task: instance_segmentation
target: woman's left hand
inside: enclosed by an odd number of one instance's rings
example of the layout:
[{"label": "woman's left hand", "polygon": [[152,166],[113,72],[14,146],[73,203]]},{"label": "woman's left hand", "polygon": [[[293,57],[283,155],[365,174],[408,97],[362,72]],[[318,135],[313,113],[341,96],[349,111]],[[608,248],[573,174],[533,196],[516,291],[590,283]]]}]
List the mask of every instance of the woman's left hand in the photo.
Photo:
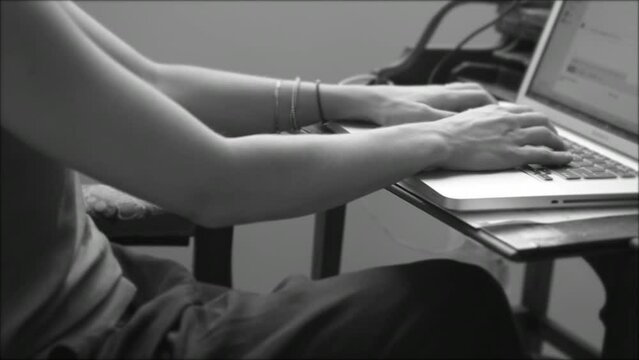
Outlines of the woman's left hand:
[{"label": "woman's left hand", "polygon": [[371,120],[378,125],[389,126],[414,122],[438,120],[472,108],[479,107],[497,102],[495,98],[479,85],[475,83],[452,83],[443,85],[407,86],[370,86],[384,100]]}]

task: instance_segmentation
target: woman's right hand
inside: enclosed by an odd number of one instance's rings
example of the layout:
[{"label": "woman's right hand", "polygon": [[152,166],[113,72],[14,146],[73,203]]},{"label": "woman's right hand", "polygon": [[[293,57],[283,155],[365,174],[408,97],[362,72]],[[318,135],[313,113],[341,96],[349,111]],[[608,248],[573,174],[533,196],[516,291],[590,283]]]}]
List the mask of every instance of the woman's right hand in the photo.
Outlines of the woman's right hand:
[{"label": "woman's right hand", "polygon": [[421,125],[440,135],[444,141],[446,154],[437,164],[439,168],[455,170],[496,170],[513,168],[527,164],[537,164],[555,166],[567,164],[573,159],[565,150],[565,145],[546,116],[525,106],[507,103],[499,103],[464,111],[453,116]]}]

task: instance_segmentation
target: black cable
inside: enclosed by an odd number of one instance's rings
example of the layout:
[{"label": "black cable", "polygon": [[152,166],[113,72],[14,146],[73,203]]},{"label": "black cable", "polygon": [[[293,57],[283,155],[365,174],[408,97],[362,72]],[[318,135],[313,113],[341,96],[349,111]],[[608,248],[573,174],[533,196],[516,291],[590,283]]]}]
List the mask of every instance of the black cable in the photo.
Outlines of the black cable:
[{"label": "black cable", "polygon": [[455,1],[450,1],[443,6],[433,17],[422,33],[418,41],[411,52],[394,64],[391,65],[384,68],[373,71],[376,77],[375,83],[386,83],[394,75],[402,72],[411,67],[417,60],[425,50],[427,45],[438,28],[440,23],[447,14],[455,7],[473,2],[473,0],[459,0]]},{"label": "black cable", "polygon": [[476,36],[496,23],[513,10],[528,1],[526,0],[513,0],[512,4],[510,5],[495,18],[489,22],[474,31],[461,41],[455,48],[440,59],[440,60],[434,67],[429,75],[428,79],[427,84],[431,84],[442,66],[453,56],[460,51],[462,47]]},{"label": "black cable", "polygon": [[375,83],[389,83],[391,77],[404,72],[409,69],[419,61],[434,34],[438,30],[440,22],[456,7],[462,5],[476,3],[500,3],[505,0],[450,0],[434,15],[422,33],[417,43],[408,54],[392,65],[373,71],[372,74],[376,76]]}]

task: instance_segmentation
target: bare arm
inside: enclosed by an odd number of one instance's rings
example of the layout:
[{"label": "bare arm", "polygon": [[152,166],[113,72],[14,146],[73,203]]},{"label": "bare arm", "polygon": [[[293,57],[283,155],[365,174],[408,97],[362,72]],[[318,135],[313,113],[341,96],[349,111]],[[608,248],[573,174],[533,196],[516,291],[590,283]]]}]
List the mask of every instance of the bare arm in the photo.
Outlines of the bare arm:
[{"label": "bare arm", "polygon": [[[60,5],[73,21],[90,40],[106,54],[130,71],[174,100],[215,131],[226,136],[237,136],[260,133],[271,133],[275,131],[274,118],[274,94],[276,79],[186,65],[159,63],[144,56],[94,19],[73,2],[65,1]],[[371,116],[360,110],[373,108],[381,98],[365,86],[353,86],[345,87],[324,83],[321,88],[323,105],[326,117],[332,119],[343,119],[357,117],[361,120],[369,120]],[[297,118],[302,127],[319,121],[319,111],[316,100],[314,83],[306,81],[301,84]],[[290,129],[289,113],[291,96],[294,83],[291,79],[283,81],[280,91],[279,122],[277,127],[281,130]],[[357,112],[348,111],[355,106],[359,108]]]},{"label": "bare arm", "polygon": [[180,106],[103,53],[74,26],[57,4],[52,2],[8,3],[2,2],[2,126],[35,148],[88,175],[141,197],[202,224],[213,226],[301,215],[348,201],[413,173],[437,160],[436,149],[441,146],[436,135],[426,135],[390,128],[356,136],[288,136],[256,135],[231,140],[220,136],[205,126]]},{"label": "bare arm", "polygon": [[[96,46],[69,18],[57,2],[2,2],[2,82],[1,109],[2,127],[40,151],[69,166],[206,226],[217,226],[303,215],[344,203],[410,175],[424,168],[443,166],[453,168],[506,168],[529,162],[555,164],[570,161],[565,155],[535,146],[539,144],[560,150],[561,145],[550,130],[545,117],[520,108],[510,110],[494,106],[466,112],[437,122],[411,124],[379,129],[355,135],[313,136],[290,136],[256,135],[230,139],[219,135],[196,119],[191,113]],[[396,109],[398,116],[403,116],[402,109]]]},{"label": "bare arm", "polygon": [[[145,57],[111,32],[72,2],[65,2],[60,4],[70,17],[95,45],[120,64],[180,104],[197,118],[220,134],[233,137],[258,133],[271,133],[275,130],[274,117],[275,104],[274,93],[276,79],[235,73],[193,66],[158,63]],[[321,84],[322,102],[326,118],[330,120],[350,119],[368,121],[383,125],[389,125],[439,119],[469,108],[482,106],[494,102],[491,96],[476,84],[450,84],[443,86],[388,87],[384,86],[339,86],[331,84]],[[302,82],[298,112],[298,122],[303,126],[319,121],[319,111],[315,97],[315,88],[313,82]],[[285,130],[291,127],[288,117],[293,82],[289,79],[281,85],[278,129]]]}]

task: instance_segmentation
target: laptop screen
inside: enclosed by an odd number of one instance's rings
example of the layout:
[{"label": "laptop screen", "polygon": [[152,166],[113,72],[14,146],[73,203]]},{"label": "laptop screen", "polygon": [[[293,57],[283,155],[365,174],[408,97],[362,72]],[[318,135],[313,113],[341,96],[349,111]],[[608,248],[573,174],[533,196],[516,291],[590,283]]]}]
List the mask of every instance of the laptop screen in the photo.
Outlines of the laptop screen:
[{"label": "laptop screen", "polygon": [[639,1],[565,1],[559,13],[537,68],[527,92],[528,96],[549,106],[569,114],[601,129],[636,143],[639,131],[638,96],[638,23]]}]

